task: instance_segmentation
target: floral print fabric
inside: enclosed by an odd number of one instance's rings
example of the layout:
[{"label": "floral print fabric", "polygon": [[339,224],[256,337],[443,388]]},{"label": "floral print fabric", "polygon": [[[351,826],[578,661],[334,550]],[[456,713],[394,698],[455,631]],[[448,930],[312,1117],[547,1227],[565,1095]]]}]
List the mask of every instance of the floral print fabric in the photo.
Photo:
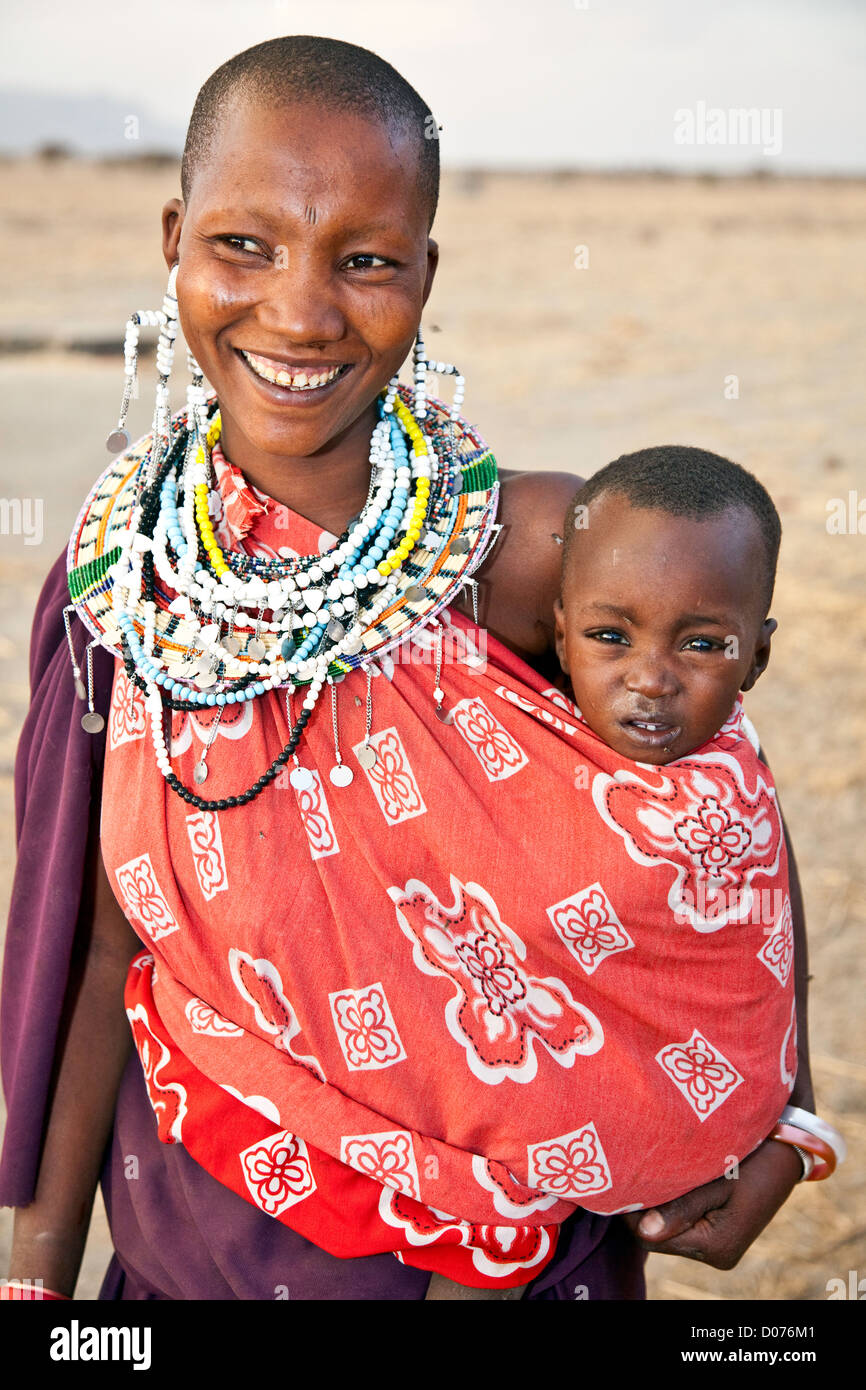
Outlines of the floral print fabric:
[{"label": "floral print fabric", "polygon": [[[796,1067],[792,934],[784,840],[772,779],[742,730],[741,706],[711,743],[663,768],[623,760],[591,733],[572,704],[495,639],[462,616],[453,608],[442,614],[447,644],[441,682],[451,723],[436,718],[430,632],[377,663],[371,686],[373,767],[363,767],[366,681],[357,671],[336,686],[340,751],[354,775],[349,787],[329,780],[336,758],[329,700],[320,701],[298,750],[312,784],[297,790],[285,772],[246,808],[196,811],[167,788],[154,760],[144,700],[117,662],[108,732],[101,849],[112,888],[144,946],[130,971],[126,1004],[162,1141],[182,1144],[219,1181],[332,1253],[346,1257],[383,1251],[470,1285],[525,1284],[553,1257],[559,1224],[578,1206],[606,1214],[660,1203],[715,1177],[767,1137],[790,1092]],[[285,691],[226,708],[210,749],[204,797],[238,794],[255,780],[289,738]],[[230,544],[311,554],[334,543],[329,533],[245,485],[230,465],[219,472]],[[188,787],[216,716],[210,711],[172,716],[172,765]]]}]

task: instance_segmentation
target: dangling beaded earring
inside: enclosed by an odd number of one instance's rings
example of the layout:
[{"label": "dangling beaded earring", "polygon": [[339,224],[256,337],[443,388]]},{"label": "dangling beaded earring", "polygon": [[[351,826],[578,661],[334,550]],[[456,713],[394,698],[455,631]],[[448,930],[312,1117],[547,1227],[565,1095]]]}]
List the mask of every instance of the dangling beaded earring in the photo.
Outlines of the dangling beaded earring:
[{"label": "dangling beaded earring", "polygon": [[399,376],[396,375],[390,379],[383,404],[383,413],[389,415],[393,413],[394,409],[394,403],[396,398],[399,385]]},{"label": "dangling beaded earring", "polygon": [[[178,301],[174,291],[178,276],[178,264],[176,260],[171,269],[161,309],[140,309],[128,319],[124,341],[124,394],[121,401],[121,411],[116,427],[106,439],[107,453],[120,453],[129,447],[129,432],[126,428],[126,419],[138,376],[138,356],[140,331],[144,328],[159,328],[161,333],[157,343],[157,369],[156,408],[153,415],[153,445],[146,485],[150,485],[156,475],[163,442],[167,443],[171,433],[171,408],[168,399],[168,377],[174,357],[174,343],[178,330]],[[202,374],[197,366],[197,385],[202,385]]]},{"label": "dangling beaded earring", "polygon": [[416,341],[413,351],[414,373],[414,413],[416,420],[424,419],[427,413],[426,378],[428,366],[425,347],[419,325],[416,336]]},{"label": "dangling beaded earring", "polygon": [[169,378],[173,364],[175,339],[177,332],[178,314],[176,292],[176,282],[179,263],[175,262],[171,268],[160,317],[161,324],[156,353],[158,375],[150,457],[144,483],[144,488],[149,489],[154,483],[163,454],[163,448],[170,448],[171,422],[169,391]]},{"label": "dangling beaded earring", "polygon": [[129,447],[130,437],[126,427],[126,422],[130,401],[134,392],[137,378],[139,331],[142,326],[158,326],[160,321],[158,311],[145,310],[134,313],[127,322],[124,343],[124,371],[125,379],[121,407],[117,427],[108,434],[106,441],[106,447],[110,453],[117,454]]},{"label": "dangling beaded earring", "polygon": [[426,377],[428,373],[441,376],[448,375],[455,377],[454,392],[449,418],[453,422],[458,419],[465,392],[465,379],[453,363],[428,359],[419,326],[413,351],[414,371],[414,405],[416,418],[426,417],[428,395],[426,383]]},{"label": "dangling beaded earring", "polygon": [[[208,426],[207,408],[207,393],[204,387],[204,378],[202,370],[188,348],[187,351],[187,365],[192,379],[187,389],[187,421],[193,426],[192,433],[195,448],[205,438]],[[194,454],[193,448],[189,452]]]}]

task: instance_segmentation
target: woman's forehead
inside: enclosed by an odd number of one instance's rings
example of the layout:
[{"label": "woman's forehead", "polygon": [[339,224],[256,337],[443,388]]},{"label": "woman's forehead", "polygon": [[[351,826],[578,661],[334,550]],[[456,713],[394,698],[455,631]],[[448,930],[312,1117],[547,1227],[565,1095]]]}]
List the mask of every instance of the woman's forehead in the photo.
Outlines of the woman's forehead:
[{"label": "woman's forehead", "polygon": [[235,105],[221,118],[195,176],[195,193],[209,211],[257,210],[265,219],[287,203],[302,201],[334,208],[339,204],[353,206],[367,223],[371,209],[379,208],[379,222],[391,224],[394,215],[411,215],[422,202],[419,184],[418,153],[411,132],[391,129],[381,120],[307,101],[275,107],[251,100]]}]

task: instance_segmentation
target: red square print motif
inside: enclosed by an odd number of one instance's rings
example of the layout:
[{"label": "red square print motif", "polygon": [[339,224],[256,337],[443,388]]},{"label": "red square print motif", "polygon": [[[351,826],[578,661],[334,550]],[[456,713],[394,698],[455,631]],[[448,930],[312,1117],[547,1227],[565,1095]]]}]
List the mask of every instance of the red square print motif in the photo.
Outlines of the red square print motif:
[{"label": "red square print motif", "polygon": [[328,994],[336,1032],[348,1069],[352,1071],[382,1069],[404,1060],[406,1055],[382,985],[377,983],[359,990],[346,989]]},{"label": "red square print motif", "polygon": [[578,1129],[552,1139],[528,1146],[528,1181],[532,1187],[554,1194],[559,1198],[579,1200],[585,1194],[602,1192],[612,1185],[608,1162],[594,1123],[589,1122]]},{"label": "red square print motif", "polygon": [[669,1044],[656,1055],[656,1059],[693,1109],[699,1120],[704,1121],[742,1082],[743,1078],[723,1055],[696,1028],[687,1042]]},{"label": "red square print motif", "polygon": [[341,1141],[341,1161],[378,1182],[395,1188],[414,1198],[420,1198],[419,1177],[410,1131],[396,1131],[343,1137]]},{"label": "red square print motif", "polygon": [[151,939],[155,941],[179,929],[179,924],[175,918],[157,880],[149,854],[143,853],[114,870],[126,915],[133,925],[141,928]]},{"label": "red square print motif", "polygon": [[[371,736],[370,743],[377,755],[373,766],[364,770],[385,820],[391,826],[426,813],[426,807],[413,769],[396,727],[391,727]],[[355,756],[363,746],[363,741],[353,746]]]},{"label": "red square print motif", "polygon": [[219,892],[229,890],[220,824],[217,814],[211,811],[200,811],[186,817],[186,826],[199,886],[205,899],[209,901]]},{"label": "red square print motif", "polygon": [[240,1153],[239,1157],[247,1186],[256,1205],[269,1215],[275,1217],[312,1194],[316,1189],[307,1148],[303,1140],[285,1131],[279,1131]]},{"label": "red square print motif", "polygon": [[592,974],[606,957],[633,948],[634,942],[624,928],[600,882],[596,883],[575,893],[546,909],[548,915],[557,934],[587,974]]},{"label": "red square print motif", "polygon": [[794,959],[794,947],[792,914],[790,900],[786,895],[780,915],[763,946],[758,952],[758,957],[776,977],[784,988],[787,985]]},{"label": "red square print motif", "polygon": [[308,839],[311,856],[314,860],[339,853],[339,846],[320,774],[317,770],[310,769],[314,784],[308,788],[298,789],[296,794],[300,814]]},{"label": "red square print motif", "polygon": [[469,746],[479,761],[489,781],[502,780],[516,774],[528,761],[527,755],[503,724],[497,720],[485,703],[478,696],[459,701],[452,709],[454,726]]}]

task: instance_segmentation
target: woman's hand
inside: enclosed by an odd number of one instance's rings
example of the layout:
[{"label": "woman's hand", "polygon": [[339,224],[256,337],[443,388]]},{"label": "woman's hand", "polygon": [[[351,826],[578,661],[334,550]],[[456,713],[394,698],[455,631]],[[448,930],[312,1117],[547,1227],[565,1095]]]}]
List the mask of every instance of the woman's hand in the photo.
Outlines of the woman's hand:
[{"label": "woman's hand", "polygon": [[769,1139],[739,1164],[738,1177],[717,1179],[651,1210],[623,1214],[624,1218],[644,1249],[699,1260],[721,1270],[732,1269],[785,1201],[803,1173],[801,1159],[792,1147],[779,1141]]}]

